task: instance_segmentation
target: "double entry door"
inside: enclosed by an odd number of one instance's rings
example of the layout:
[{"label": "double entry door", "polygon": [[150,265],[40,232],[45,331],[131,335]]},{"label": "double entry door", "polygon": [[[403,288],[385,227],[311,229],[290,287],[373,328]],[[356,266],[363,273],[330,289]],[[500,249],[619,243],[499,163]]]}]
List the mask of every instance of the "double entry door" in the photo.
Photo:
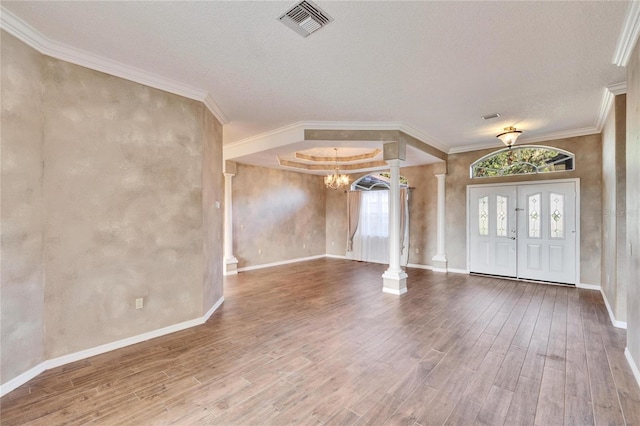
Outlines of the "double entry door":
[{"label": "double entry door", "polygon": [[571,284],[576,284],[577,275],[576,270],[578,263],[577,231],[579,227],[576,205],[576,181],[554,183],[547,183],[475,186],[468,186],[468,218],[469,268],[470,272],[533,280]]}]

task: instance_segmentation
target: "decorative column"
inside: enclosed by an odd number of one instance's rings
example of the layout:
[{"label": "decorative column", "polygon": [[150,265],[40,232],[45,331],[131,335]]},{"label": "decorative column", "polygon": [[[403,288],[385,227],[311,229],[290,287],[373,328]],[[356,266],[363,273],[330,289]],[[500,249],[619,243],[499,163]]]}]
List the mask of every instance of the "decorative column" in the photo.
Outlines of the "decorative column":
[{"label": "decorative column", "polygon": [[445,247],[445,178],[446,174],[436,174],[437,182],[437,254],[432,258],[433,264],[433,271],[442,272],[447,272],[447,261]]},{"label": "decorative column", "polygon": [[399,168],[401,159],[405,159],[404,152],[404,145],[397,143],[384,144],[384,153],[385,159],[389,165],[391,174],[389,201],[389,248],[390,246],[389,266],[382,276],[383,280],[383,292],[400,295],[407,292],[406,281],[407,275],[400,265],[401,250],[400,243],[400,179]]},{"label": "decorative column", "polygon": [[237,274],[237,265],[238,261],[233,254],[233,227],[232,204],[232,178],[236,172],[236,162],[226,161],[225,166],[224,179],[225,183],[224,200],[224,257],[223,261],[224,265],[224,275],[232,275]]}]

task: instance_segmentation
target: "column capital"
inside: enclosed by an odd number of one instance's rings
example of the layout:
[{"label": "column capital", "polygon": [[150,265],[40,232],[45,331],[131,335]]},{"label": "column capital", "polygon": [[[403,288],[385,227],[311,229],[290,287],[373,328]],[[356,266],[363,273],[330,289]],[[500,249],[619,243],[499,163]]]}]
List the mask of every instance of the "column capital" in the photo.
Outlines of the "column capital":
[{"label": "column capital", "polygon": [[224,177],[228,177],[230,178],[236,175],[234,174],[236,173],[231,173],[225,172],[223,173]]},{"label": "column capital", "polygon": [[439,174],[434,174],[435,177],[440,180],[441,179],[445,179],[447,175],[446,173],[437,173]]}]

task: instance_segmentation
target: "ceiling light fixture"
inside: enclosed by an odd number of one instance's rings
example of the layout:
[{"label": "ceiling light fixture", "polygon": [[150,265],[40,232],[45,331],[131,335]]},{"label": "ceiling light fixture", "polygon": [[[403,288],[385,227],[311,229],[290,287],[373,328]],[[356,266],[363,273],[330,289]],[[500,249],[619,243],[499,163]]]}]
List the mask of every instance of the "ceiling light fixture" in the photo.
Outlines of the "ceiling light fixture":
[{"label": "ceiling light fixture", "polygon": [[330,189],[336,190],[340,188],[349,184],[349,176],[344,174],[339,174],[338,159],[337,154],[338,148],[334,148],[335,152],[335,167],[333,173],[328,175],[324,177],[324,182],[326,187]]},{"label": "ceiling light fixture", "polygon": [[523,131],[517,130],[514,126],[504,127],[504,132],[497,135],[497,136],[507,147],[511,148],[512,145],[514,145],[519,136],[523,133]]}]

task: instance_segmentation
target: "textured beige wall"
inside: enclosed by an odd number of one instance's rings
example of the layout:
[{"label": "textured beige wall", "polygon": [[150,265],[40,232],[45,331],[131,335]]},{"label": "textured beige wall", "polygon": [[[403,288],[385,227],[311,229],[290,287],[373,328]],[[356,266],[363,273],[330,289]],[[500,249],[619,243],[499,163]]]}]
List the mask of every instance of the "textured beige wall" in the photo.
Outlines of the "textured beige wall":
[{"label": "textured beige wall", "polygon": [[[215,203],[222,200],[222,127],[201,103],[44,56],[2,32],[2,183],[1,380],[3,384],[45,360],[144,333],[202,316],[222,295],[222,208]],[[143,296],[145,308],[134,310],[134,299]]]},{"label": "textured beige wall", "polygon": [[[346,255],[347,231],[347,194],[344,189],[338,190],[325,189],[326,193],[326,202],[325,206],[326,212],[326,254],[342,256]],[[353,181],[352,177],[349,181]]]},{"label": "textured beige wall", "polygon": [[320,176],[247,165],[238,164],[237,173],[233,178],[233,215],[234,253],[237,259],[239,268],[325,254],[325,189]]},{"label": "textured beige wall", "polygon": [[584,136],[543,142],[539,144],[568,150],[576,155],[576,170],[572,172],[552,173],[544,175],[535,175],[477,179],[469,179],[469,167],[472,162],[495,150],[489,149],[448,155],[448,173],[446,179],[446,252],[450,268],[467,269],[466,259],[467,255],[466,238],[466,186],[473,184],[488,184],[524,181],[575,178],[580,178],[581,198],[581,244],[581,283],[600,285],[602,205],[601,170],[601,134]]},{"label": "textured beige wall", "polygon": [[43,122],[41,93],[42,77],[42,56],[13,37],[2,31],[1,36],[1,173],[1,192],[0,307],[1,322],[0,333],[0,383],[4,383],[45,360],[44,359],[43,315],[44,289],[42,262],[43,251],[42,230],[42,136]]},{"label": "textured beige wall", "polygon": [[203,119],[202,127],[204,131],[202,164],[203,200],[202,212],[203,210],[204,254],[203,313],[207,312],[223,295],[223,267],[221,259],[223,258],[223,216],[224,208],[223,204],[224,194],[222,167],[222,126],[214,116],[205,108],[201,108]]},{"label": "textured beige wall", "polygon": [[[51,358],[164,327],[201,316],[203,304],[203,278],[202,155],[203,149],[202,104],[135,83],[51,58],[44,58],[45,169],[44,175],[45,231],[45,316],[47,357]],[[134,299],[144,297],[145,307],[141,310],[134,309]]]},{"label": "textured beige wall", "polygon": [[415,188],[410,191],[409,204],[410,219],[409,224],[409,263],[424,265],[433,265],[432,259],[436,252],[437,230],[437,180],[434,174],[439,172],[435,165],[401,168],[401,175],[407,178],[410,187]]},{"label": "textured beige wall", "polygon": [[602,232],[602,264],[601,281],[603,290],[617,320],[626,321],[627,256],[625,247],[626,243],[626,173],[625,156],[626,134],[626,95],[618,95],[615,100],[602,132],[602,178],[603,221]]},{"label": "textured beige wall", "polygon": [[628,268],[627,307],[627,346],[638,368],[640,368],[640,41],[634,47],[634,52],[627,67],[627,105],[626,136],[626,154],[627,190],[626,194],[627,214],[627,243],[632,252],[627,251],[629,264]]}]

